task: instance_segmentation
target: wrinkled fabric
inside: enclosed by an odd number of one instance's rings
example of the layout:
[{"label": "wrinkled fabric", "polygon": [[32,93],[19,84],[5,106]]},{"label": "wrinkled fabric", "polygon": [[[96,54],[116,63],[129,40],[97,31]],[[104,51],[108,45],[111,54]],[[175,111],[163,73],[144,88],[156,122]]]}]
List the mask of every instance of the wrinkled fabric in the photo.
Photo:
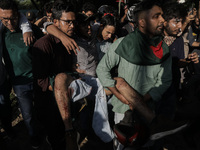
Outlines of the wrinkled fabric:
[{"label": "wrinkled fabric", "polygon": [[[85,82],[82,81],[78,79],[79,80],[75,80],[70,84],[69,88],[72,88],[74,91],[72,95],[72,101],[75,102],[89,95],[91,91],[92,96],[95,100],[95,105],[93,117],[92,126],[96,134],[102,141],[106,143],[111,141],[114,137],[114,135],[109,123],[108,114],[107,104],[105,91],[104,90],[98,78],[93,77],[88,75],[84,75],[86,76],[82,76],[82,78]],[[93,87],[93,91],[92,89]]]},{"label": "wrinkled fabric", "polygon": [[100,82],[98,78],[96,78],[98,89],[95,100],[95,107],[94,111],[93,120],[92,126],[96,134],[100,137],[102,141],[106,142],[110,142],[114,137],[114,134],[111,128],[109,123],[108,112],[106,96],[104,89]]},{"label": "wrinkled fabric", "polygon": [[92,89],[93,88],[84,82],[78,79],[79,80],[76,80],[72,81],[72,82],[69,87],[70,88],[72,88],[74,90],[72,96],[72,101],[75,102],[89,95]]}]

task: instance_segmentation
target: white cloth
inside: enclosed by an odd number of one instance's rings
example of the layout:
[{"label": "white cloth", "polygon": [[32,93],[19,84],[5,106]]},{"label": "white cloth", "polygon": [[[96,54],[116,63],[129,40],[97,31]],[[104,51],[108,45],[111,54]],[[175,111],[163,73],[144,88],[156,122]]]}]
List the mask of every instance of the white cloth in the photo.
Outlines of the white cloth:
[{"label": "white cloth", "polygon": [[73,102],[75,102],[89,95],[92,89],[93,88],[81,80],[77,79],[79,80],[76,80],[72,81],[72,82],[69,87],[70,88],[74,89],[73,90],[72,99]]},{"label": "white cloth", "polygon": [[[114,134],[110,126],[108,119],[108,111],[107,106],[106,95],[104,90],[98,78],[97,78],[87,75],[81,77],[85,81],[84,83],[82,80],[75,80],[70,84],[69,88],[73,88],[74,91],[72,95],[72,101],[74,102],[83,98],[89,95],[91,91],[91,95],[95,95],[93,97],[95,100],[95,105],[93,117],[92,126],[94,130],[94,131],[99,138],[106,143],[111,141],[114,137]],[[92,92],[91,90],[92,88]]]},{"label": "white cloth", "polygon": [[102,141],[106,142],[106,143],[111,141],[114,137],[114,134],[111,128],[109,123],[108,112],[106,96],[104,89],[100,82],[98,78],[96,78],[98,89],[96,96],[95,102],[95,106],[93,118],[92,126],[95,132],[100,138]]}]

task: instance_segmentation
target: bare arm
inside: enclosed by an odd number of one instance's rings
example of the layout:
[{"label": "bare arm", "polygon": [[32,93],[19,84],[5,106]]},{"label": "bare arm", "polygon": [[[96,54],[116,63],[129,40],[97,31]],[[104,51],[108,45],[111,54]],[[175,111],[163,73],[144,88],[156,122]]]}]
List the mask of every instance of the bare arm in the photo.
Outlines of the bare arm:
[{"label": "bare arm", "polygon": [[122,94],[118,91],[116,87],[108,87],[108,88],[120,101],[125,104],[129,104],[128,100],[125,99]]},{"label": "bare arm", "polygon": [[26,45],[26,46],[31,44],[31,42],[32,44],[35,38],[33,34],[33,32],[25,32],[23,35],[24,42]]},{"label": "bare arm", "polygon": [[77,56],[77,50],[80,50],[77,44],[74,39],[73,39],[69,37],[60,30],[55,26],[53,25],[48,25],[46,29],[48,33],[49,33],[60,39],[63,44],[67,50],[70,55],[72,53],[70,52],[72,49]]},{"label": "bare arm", "polygon": [[123,17],[122,15],[122,18],[120,20],[121,23],[125,23],[124,22],[127,15],[128,9],[127,7],[124,11],[125,12]]},{"label": "bare arm", "polygon": [[45,16],[37,20],[34,24],[38,26],[39,22],[45,17],[47,16]]},{"label": "bare arm", "polygon": [[192,43],[192,47],[200,47],[200,42],[195,41],[195,42]]},{"label": "bare arm", "polygon": [[190,22],[191,21],[195,19],[195,15],[194,14],[195,14],[195,9],[193,14],[190,14],[192,13],[192,9],[189,13],[188,11],[188,15],[186,17],[185,22],[183,22],[181,29],[181,31],[184,31]]},{"label": "bare arm", "polygon": [[152,98],[150,94],[146,93],[143,98],[144,102],[147,102],[151,100]]}]

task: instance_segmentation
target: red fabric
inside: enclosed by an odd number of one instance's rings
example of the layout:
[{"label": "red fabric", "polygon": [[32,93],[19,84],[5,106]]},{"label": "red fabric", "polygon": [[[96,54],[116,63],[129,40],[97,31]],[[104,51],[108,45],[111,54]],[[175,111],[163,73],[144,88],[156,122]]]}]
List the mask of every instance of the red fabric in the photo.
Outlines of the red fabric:
[{"label": "red fabric", "polygon": [[[124,0],[121,0],[121,2],[124,3]],[[116,2],[119,2],[120,0],[116,0]]]},{"label": "red fabric", "polygon": [[160,60],[163,56],[163,52],[162,43],[164,41],[161,41],[156,47],[152,46],[150,46],[150,47],[157,58],[158,57]]},{"label": "red fabric", "polygon": [[107,15],[110,15],[114,17],[115,16],[111,13],[104,13],[103,17]]}]

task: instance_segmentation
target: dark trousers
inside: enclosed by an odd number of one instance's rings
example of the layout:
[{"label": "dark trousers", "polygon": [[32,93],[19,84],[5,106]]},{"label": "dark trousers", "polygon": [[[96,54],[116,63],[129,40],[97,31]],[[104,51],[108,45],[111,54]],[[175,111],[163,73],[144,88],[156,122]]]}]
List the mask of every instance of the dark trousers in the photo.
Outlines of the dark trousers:
[{"label": "dark trousers", "polygon": [[33,92],[33,83],[27,83],[29,84],[21,85],[13,85],[13,88],[16,95],[17,95],[19,107],[21,111],[25,124],[28,130],[30,136],[32,137],[37,135],[36,133],[35,120],[33,116],[33,103],[34,99]]},{"label": "dark trousers", "polygon": [[9,132],[7,131],[11,130],[12,126],[11,125],[11,119],[12,115],[11,102],[9,98],[10,90],[10,89],[9,85],[7,81],[6,80],[2,86],[0,86],[0,119],[2,123],[2,125],[5,130],[5,131]]},{"label": "dark trousers", "polygon": [[59,110],[54,97],[53,92],[49,91],[45,92],[41,92],[41,91],[35,94],[35,108],[37,116],[38,121],[41,123],[44,128],[44,129],[52,148],[52,150],[65,150],[65,139],[64,141],[65,133],[65,129],[64,124],[61,117]]}]

